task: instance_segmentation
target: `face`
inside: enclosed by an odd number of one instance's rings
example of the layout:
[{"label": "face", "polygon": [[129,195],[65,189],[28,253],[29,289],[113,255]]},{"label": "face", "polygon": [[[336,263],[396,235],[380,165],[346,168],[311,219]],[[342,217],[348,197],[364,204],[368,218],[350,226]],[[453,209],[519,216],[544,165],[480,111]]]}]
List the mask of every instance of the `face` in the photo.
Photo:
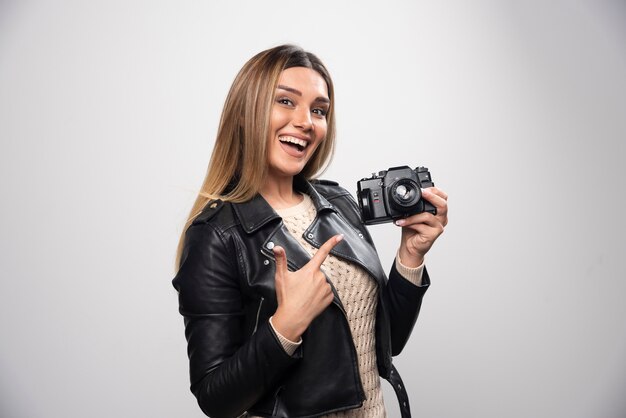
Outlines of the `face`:
[{"label": "face", "polygon": [[314,70],[302,67],[293,67],[283,71],[280,76],[271,113],[268,153],[269,174],[270,178],[275,180],[294,176],[301,172],[319,145],[325,138],[327,130],[326,115],[330,107],[327,86],[321,75]]}]

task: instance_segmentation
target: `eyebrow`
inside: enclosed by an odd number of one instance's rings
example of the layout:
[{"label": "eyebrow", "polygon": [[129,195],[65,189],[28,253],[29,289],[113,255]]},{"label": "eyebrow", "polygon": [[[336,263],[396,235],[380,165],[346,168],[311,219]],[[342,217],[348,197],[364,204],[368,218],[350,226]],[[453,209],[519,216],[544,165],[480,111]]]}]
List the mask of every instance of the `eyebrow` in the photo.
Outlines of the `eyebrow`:
[{"label": "eyebrow", "polygon": [[[294,88],[283,85],[278,85],[277,88],[278,89],[284,90],[290,92],[299,96],[302,97],[302,92]],[[330,101],[328,98],[319,96],[314,100],[317,102],[330,103]]]}]

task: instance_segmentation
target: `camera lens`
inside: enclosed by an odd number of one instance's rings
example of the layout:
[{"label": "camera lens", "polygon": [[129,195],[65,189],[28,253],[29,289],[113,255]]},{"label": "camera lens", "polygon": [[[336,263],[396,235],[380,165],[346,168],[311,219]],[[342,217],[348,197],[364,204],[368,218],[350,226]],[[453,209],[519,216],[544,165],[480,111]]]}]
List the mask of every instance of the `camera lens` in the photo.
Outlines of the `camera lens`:
[{"label": "camera lens", "polygon": [[415,194],[415,191],[412,189],[410,189],[403,185],[399,185],[395,190],[396,196],[399,200],[404,202],[409,201],[410,201]]},{"label": "camera lens", "polygon": [[414,206],[418,203],[421,197],[421,193],[417,184],[412,179],[399,179],[392,187],[390,196],[392,205],[401,210],[405,210]]}]

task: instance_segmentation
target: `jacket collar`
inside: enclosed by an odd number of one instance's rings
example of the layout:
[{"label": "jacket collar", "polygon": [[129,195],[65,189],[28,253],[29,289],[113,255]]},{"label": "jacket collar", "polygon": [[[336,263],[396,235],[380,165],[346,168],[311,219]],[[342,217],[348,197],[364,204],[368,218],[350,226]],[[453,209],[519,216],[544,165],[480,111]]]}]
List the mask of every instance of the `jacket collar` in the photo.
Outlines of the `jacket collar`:
[{"label": "jacket collar", "polygon": [[[280,217],[260,194],[258,194],[247,202],[232,205],[244,229],[248,233],[255,232],[266,224],[276,219],[280,219]],[[311,199],[318,213],[324,210],[331,210],[336,212],[336,209],[314,188],[312,184],[299,175],[294,178],[294,189],[300,192],[307,194]]]}]

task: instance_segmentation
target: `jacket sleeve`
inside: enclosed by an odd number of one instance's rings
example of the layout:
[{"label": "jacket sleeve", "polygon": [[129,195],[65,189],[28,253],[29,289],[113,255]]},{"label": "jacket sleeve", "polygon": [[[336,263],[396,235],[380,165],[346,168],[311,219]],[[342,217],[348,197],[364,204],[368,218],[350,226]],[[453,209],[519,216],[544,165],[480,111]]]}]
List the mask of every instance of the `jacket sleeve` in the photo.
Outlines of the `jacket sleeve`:
[{"label": "jacket sleeve", "polygon": [[231,244],[210,224],[194,224],[187,231],[179,270],[172,283],[179,293],[179,309],[184,318],[190,368],[191,389],[204,413],[212,417],[238,417],[264,396],[274,390],[281,376],[297,359],[286,354],[267,321],[259,325],[252,336],[244,336],[244,302],[240,291],[235,246]]},{"label": "jacket sleeve", "polygon": [[394,356],[400,354],[409,338],[418,317],[422,302],[423,297],[430,284],[430,279],[426,268],[424,267],[421,286],[417,286],[405,279],[398,271],[394,260],[389,276],[389,279],[386,286],[383,290],[383,300],[389,317],[391,338],[392,354]]}]

